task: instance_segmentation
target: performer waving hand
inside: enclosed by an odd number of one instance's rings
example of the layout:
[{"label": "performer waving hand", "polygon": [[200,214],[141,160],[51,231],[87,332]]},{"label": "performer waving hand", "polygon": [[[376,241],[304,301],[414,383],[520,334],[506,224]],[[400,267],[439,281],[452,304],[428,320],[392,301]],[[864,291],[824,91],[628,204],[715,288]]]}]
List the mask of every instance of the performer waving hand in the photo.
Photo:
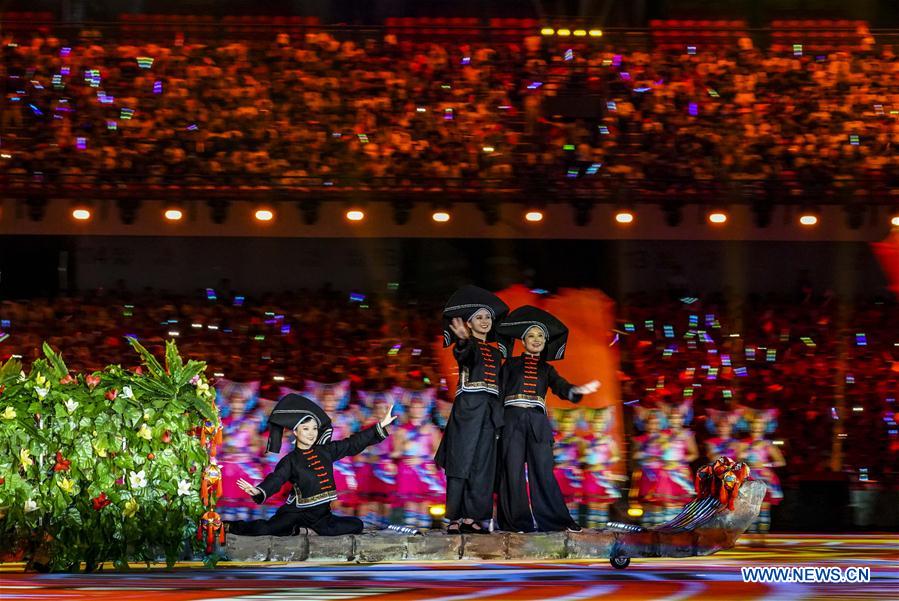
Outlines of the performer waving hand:
[{"label": "performer waving hand", "polygon": [[444,311],[444,347],[454,344],[453,353],[459,367],[459,381],[450,417],[435,457],[436,464],[444,470],[447,478],[446,499],[446,516],[450,521],[447,533],[486,532],[485,523],[492,519],[498,431],[502,424],[502,407],[500,403],[499,373],[503,352],[487,343],[495,338],[494,324],[508,313],[508,307],[492,293],[474,286],[465,286],[452,295]]}]

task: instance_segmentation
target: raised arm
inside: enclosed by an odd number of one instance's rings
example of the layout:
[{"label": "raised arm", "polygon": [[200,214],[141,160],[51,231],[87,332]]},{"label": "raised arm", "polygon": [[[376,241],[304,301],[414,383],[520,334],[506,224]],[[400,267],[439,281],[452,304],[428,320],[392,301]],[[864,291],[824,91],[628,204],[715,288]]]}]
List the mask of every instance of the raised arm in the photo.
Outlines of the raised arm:
[{"label": "raised arm", "polygon": [[562,399],[576,403],[580,402],[582,395],[576,392],[575,387],[560,375],[553,366],[548,364],[547,382],[549,387],[555,395]]},{"label": "raised arm", "polygon": [[396,418],[392,413],[394,405],[391,405],[385,417],[373,426],[360,431],[345,439],[330,442],[318,447],[328,454],[333,461],[349,456],[357,455],[369,446],[379,443],[388,437],[388,433],[386,429]]}]

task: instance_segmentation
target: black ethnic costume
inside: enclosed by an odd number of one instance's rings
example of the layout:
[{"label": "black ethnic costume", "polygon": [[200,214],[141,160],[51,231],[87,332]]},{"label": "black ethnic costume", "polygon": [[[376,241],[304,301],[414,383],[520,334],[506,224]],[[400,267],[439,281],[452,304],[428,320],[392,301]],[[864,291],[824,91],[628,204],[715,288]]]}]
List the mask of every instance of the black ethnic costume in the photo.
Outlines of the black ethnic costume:
[{"label": "black ethnic costume", "polygon": [[311,448],[303,450],[298,447],[280,460],[274,470],[257,487],[261,492],[251,498],[258,503],[264,503],[267,498],[278,493],[285,483],[290,482],[294,487],[285,504],[269,520],[238,521],[229,523],[229,530],[232,534],[253,536],[264,535],[284,536],[297,533],[299,528],[306,527],[321,535],[361,534],[364,524],[359,518],[334,516],[331,512],[330,503],[337,500],[332,464],[339,459],[361,453],[366,448],[382,441],[388,436],[386,431],[379,423],[342,440],[330,441],[332,428],[329,417],[312,401],[300,395],[290,394],[279,400],[270,418],[271,429],[268,450],[275,453],[280,449],[282,427],[292,428],[305,421],[313,418],[319,425],[319,438]]},{"label": "black ethnic costume", "polygon": [[471,519],[481,521],[490,520],[493,516],[493,493],[495,488],[497,441],[503,418],[500,396],[499,375],[503,354],[498,348],[474,337],[459,341],[448,327],[453,318],[459,317],[466,322],[481,309],[489,311],[493,319],[494,328],[488,335],[488,340],[495,338],[495,324],[508,312],[508,307],[491,292],[472,286],[466,286],[454,293],[444,311],[444,347],[455,342],[453,353],[459,367],[459,381],[451,413],[435,458],[435,463],[445,471],[447,480],[446,517],[450,520]]},{"label": "black ethnic costume", "polygon": [[498,518],[500,529],[512,531],[561,531],[580,528],[570,514],[554,475],[553,430],[546,413],[546,394],[549,389],[558,397],[576,403],[580,401],[581,395],[573,393],[574,386],[561,377],[546,358],[559,359],[563,357],[567,338],[567,328],[550,314],[531,306],[524,306],[512,312],[498,328],[501,341],[507,338],[510,351],[515,338],[523,339],[527,331],[534,326],[542,328],[546,337],[546,345],[540,357],[528,354],[508,358],[503,367],[501,377],[504,405],[504,428],[501,449]]}]

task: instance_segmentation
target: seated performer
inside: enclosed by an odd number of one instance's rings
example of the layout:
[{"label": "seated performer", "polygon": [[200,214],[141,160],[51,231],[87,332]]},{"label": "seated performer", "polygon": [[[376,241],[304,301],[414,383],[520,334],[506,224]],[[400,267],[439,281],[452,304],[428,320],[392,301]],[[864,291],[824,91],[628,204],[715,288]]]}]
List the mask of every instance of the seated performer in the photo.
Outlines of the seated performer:
[{"label": "seated performer", "polygon": [[549,388],[559,397],[577,403],[583,395],[595,392],[600,386],[598,379],[581,386],[572,386],[547,361],[563,358],[568,334],[567,328],[552,315],[533,306],[523,306],[511,312],[498,328],[499,336],[511,339],[505,347],[511,350],[514,338],[524,341],[524,354],[507,359],[501,370],[501,388],[504,396],[504,428],[501,446],[498,518],[501,529],[521,532],[582,530],[568,511],[563,494],[553,472],[553,432],[546,414],[546,395]]},{"label": "seated performer", "polygon": [[293,486],[293,492],[273,517],[267,520],[239,521],[227,523],[228,531],[234,534],[251,536],[266,535],[282,536],[303,533],[308,529],[325,536],[362,533],[363,522],[356,517],[339,517],[332,514],[330,504],[338,498],[334,482],[333,463],[341,458],[358,454],[367,447],[383,441],[387,436],[386,427],[395,420],[391,407],[378,423],[343,440],[330,441],[332,430],[330,419],[319,406],[307,398],[297,394],[289,394],[280,399],[270,417],[269,452],[279,452],[281,445],[282,428],[291,428],[296,436],[296,448],[279,462],[274,470],[257,487],[242,479],[236,483],[260,505],[289,481]]}]

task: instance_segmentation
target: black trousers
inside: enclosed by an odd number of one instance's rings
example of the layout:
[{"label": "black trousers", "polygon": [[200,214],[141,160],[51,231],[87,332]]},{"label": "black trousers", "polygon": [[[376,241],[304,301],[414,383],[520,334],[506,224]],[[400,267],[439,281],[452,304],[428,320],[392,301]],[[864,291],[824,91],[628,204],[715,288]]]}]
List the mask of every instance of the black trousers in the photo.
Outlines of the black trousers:
[{"label": "black trousers", "polygon": [[481,521],[493,519],[494,494],[496,479],[497,457],[497,432],[488,418],[482,425],[474,452],[470,470],[467,478],[447,476],[446,501],[446,518],[450,520],[469,519]]},{"label": "black trousers", "polygon": [[535,530],[542,531],[563,531],[570,527],[578,527],[568,510],[558,483],[553,473],[554,459],[552,450],[553,438],[552,430],[545,412],[538,408],[507,407],[501,449],[498,518],[499,527],[504,530],[530,532]]},{"label": "black trousers", "polygon": [[353,517],[340,517],[331,513],[330,504],[325,504],[305,509],[299,509],[292,505],[284,505],[268,520],[235,521],[229,523],[229,532],[236,535],[251,536],[271,535],[276,536],[289,536],[295,534],[298,527],[306,527],[323,536],[334,536],[348,534],[360,534],[363,530],[363,523],[360,519]]}]

